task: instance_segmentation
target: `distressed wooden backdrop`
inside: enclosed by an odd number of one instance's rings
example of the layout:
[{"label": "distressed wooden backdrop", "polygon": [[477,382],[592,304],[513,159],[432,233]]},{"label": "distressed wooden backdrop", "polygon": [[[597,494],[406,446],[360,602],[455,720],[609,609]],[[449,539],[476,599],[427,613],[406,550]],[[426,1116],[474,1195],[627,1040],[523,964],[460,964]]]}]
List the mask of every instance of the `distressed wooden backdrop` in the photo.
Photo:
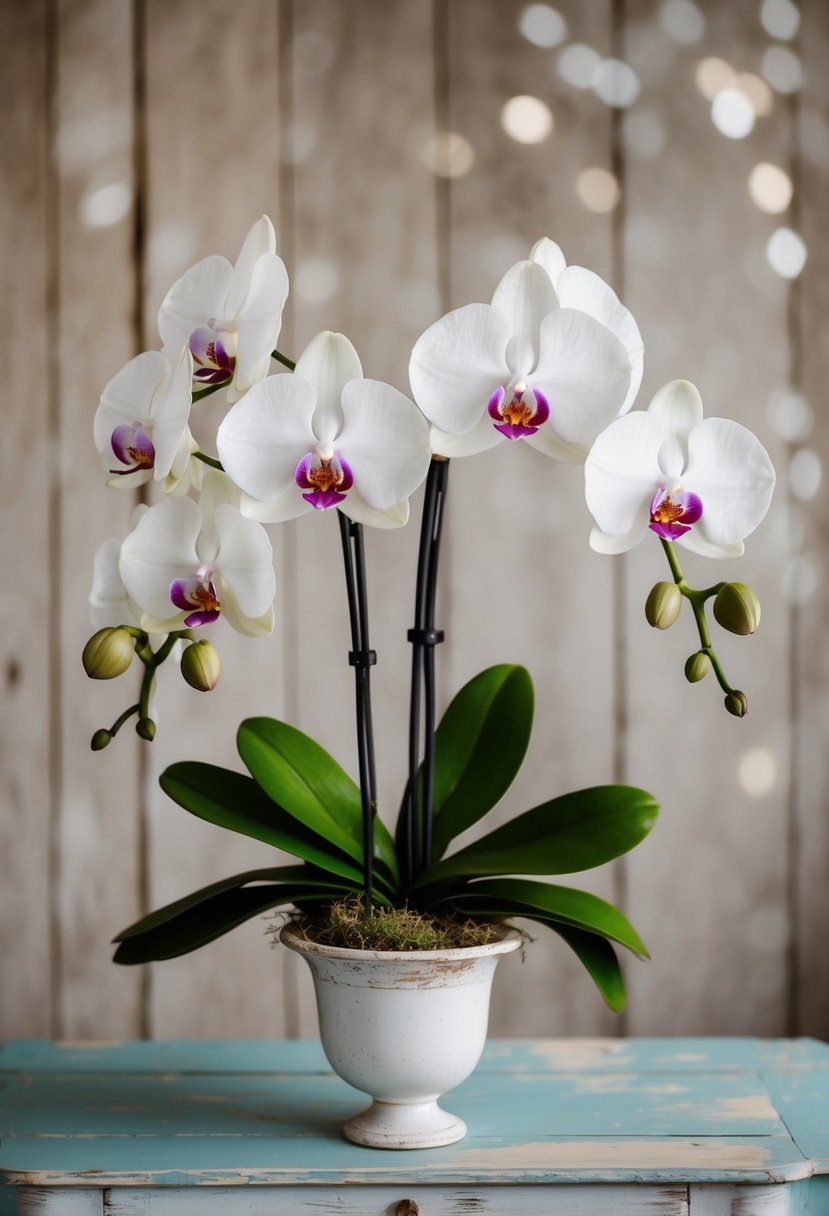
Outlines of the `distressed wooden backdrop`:
[{"label": "distressed wooden backdrop", "polygon": [[[234,258],[246,229],[263,210],[273,217],[293,285],[280,347],[293,354],[321,327],[345,331],[359,347],[367,373],[406,388],[407,355],[418,334],[447,308],[489,297],[500,274],[543,234],[614,283],[638,319],[647,349],[641,406],[667,378],[693,378],[711,413],[735,417],[759,433],[779,469],[777,500],[742,561],[725,568],[688,560],[692,582],[732,576],[754,584],[765,606],[759,635],[721,643],[730,672],[752,697],[748,720],[729,719],[711,682],[686,686],[681,665],[695,644],[687,619],[663,636],[648,629],[641,608],[651,583],[666,574],[655,542],[620,560],[591,554],[579,472],[512,445],[453,466],[440,620],[450,642],[441,650],[442,698],[491,661],[525,661],[538,683],[538,715],[529,763],[504,804],[513,813],[555,792],[617,778],[650,788],[665,806],[656,832],[631,858],[592,876],[591,888],[621,903],[653,950],[650,964],[628,963],[629,1010],[614,1020],[561,943],[540,933],[526,959],[503,963],[492,1019],[499,1034],[829,1033],[829,822],[826,793],[829,746],[829,662],[825,645],[827,500],[820,473],[829,458],[829,256],[829,6],[808,1],[556,0],[557,9],[502,0],[179,0],[4,0],[0,80],[3,97],[0,338],[3,345],[2,729],[0,819],[0,1034],[68,1037],[310,1035],[316,1030],[308,980],[293,957],[272,949],[258,919],[192,957],[137,971],[111,965],[109,936],[146,910],[221,876],[263,863],[265,848],[191,819],[158,792],[157,773],[174,758],[205,757],[233,764],[235,726],[246,713],[285,714],[353,767],[351,691],[335,522],[322,516],[275,530],[279,629],[268,644],[220,636],[225,675],[214,695],[199,697],[166,671],[153,746],[124,734],[106,753],[91,755],[87,739],[126,705],[128,679],[92,686],[80,669],[92,555],[102,539],[125,530],[133,502],[104,490],[90,434],[100,388],[132,354],[156,345],[154,314],[170,282],[211,251]],[[383,808],[393,811],[400,792],[416,529],[369,537]]]}]

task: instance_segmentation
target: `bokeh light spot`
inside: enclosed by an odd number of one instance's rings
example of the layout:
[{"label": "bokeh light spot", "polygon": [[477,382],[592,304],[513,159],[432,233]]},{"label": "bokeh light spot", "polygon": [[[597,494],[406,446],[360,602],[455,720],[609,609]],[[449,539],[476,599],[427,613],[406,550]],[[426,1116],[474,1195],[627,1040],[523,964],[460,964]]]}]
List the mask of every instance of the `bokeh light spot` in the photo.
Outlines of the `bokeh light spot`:
[{"label": "bokeh light spot", "polygon": [[808,255],[807,248],[801,236],[790,228],[783,227],[777,229],[769,239],[766,248],[767,260],[774,271],[782,277],[788,279],[797,278],[803,269]]},{"label": "bokeh light spot", "polygon": [[445,132],[430,137],[422,148],[421,159],[435,175],[447,178],[461,177],[470,171],[475,161],[475,154],[471,143],[463,136],[455,132]]},{"label": "bokeh light spot", "polygon": [[297,295],[303,302],[314,305],[326,302],[332,298],[338,290],[340,278],[336,265],[329,259],[318,257],[303,262],[296,269],[294,277],[294,288]]},{"label": "bokeh light spot", "polygon": [[711,108],[711,117],[714,124],[723,135],[734,140],[745,138],[753,129],[755,122],[755,110],[749,98],[738,88],[728,88],[715,95]]},{"label": "bokeh light spot", "polygon": [[802,393],[787,386],[774,389],[769,397],[767,405],[767,415],[770,425],[781,438],[789,442],[804,441],[812,430],[814,418],[812,407]]},{"label": "bokeh light spot", "polygon": [[767,49],[763,56],[762,63],[762,72],[764,77],[773,88],[783,94],[793,94],[801,88],[803,81],[803,71],[801,62],[797,55],[788,47],[774,46]]},{"label": "bokeh light spot", "polygon": [[627,151],[644,159],[654,159],[663,151],[667,140],[667,134],[663,120],[657,111],[638,109],[625,114],[622,123],[622,140]]},{"label": "bokeh light spot", "polygon": [[526,95],[520,95],[512,98],[504,104],[501,113],[501,125],[506,134],[516,141],[525,144],[539,144],[551,134],[554,124],[553,115],[549,107],[537,97]]},{"label": "bokeh light spot", "polygon": [[772,111],[774,103],[774,95],[767,82],[757,75],[747,72],[740,72],[736,78],[736,87],[747,96],[752,104],[757,115],[766,116]]},{"label": "bokeh light spot", "polygon": [[705,18],[699,7],[690,0],[664,0],[659,11],[659,20],[662,27],[675,41],[685,44],[689,44],[699,41],[705,30]]},{"label": "bokeh light spot", "polygon": [[573,43],[564,49],[559,56],[557,64],[557,72],[563,80],[574,87],[585,89],[592,87],[595,75],[601,63],[601,57],[594,49],[583,43]]},{"label": "bokeh light spot", "polygon": [[594,74],[593,87],[598,97],[606,104],[614,108],[627,108],[635,102],[640,92],[639,78],[634,70],[622,60],[611,58],[600,63]]},{"label": "bokeh light spot", "polygon": [[524,8],[519,19],[519,31],[530,43],[543,48],[551,48],[559,45],[566,40],[568,31],[567,22],[558,10],[544,3],[535,3]]},{"label": "bokeh light spot", "polygon": [[722,90],[735,87],[737,82],[737,75],[734,69],[724,60],[718,57],[707,57],[699,61],[695,74],[696,88],[711,102]]},{"label": "bokeh light spot", "polygon": [[132,205],[132,191],[125,182],[113,182],[87,193],[81,201],[81,213],[84,224],[88,227],[99,228],[113,226],[126,216]]},{"label": "bokeh light spot", "polygon": [[819,456],[812,448],[802,448],[793,455],[789,467],[789,483],[791,490],[795,497],[802,501],[809,501],[817,495],[821,484],[822,476],[822,468]]},{"label": "bokeh light spot", "polygon": [[783,40],[789,40],[795,37],[800,26],[800,13],[796,5],[789,0],[765,0],[761,6],[760,19],[763,27],[770,36]]},{"label": "bokeh light spot", "polygon": [[737,773],[740,786],[752,797],[763,797],[768,795],[774,786],[778,771],[777,761],[772,751],[765,747],[755,747],[744,753],[738,763]]},{"label": "bokeh light spot", "polygon": [[605,213],[613,210],[621,196],[621,189],[614,174],[600,167],[593,167],[583,170],[578,177],[576,187],[578,196],[588,209],[597,213]]},{"label": "bokeh light spot", "polygon": [[780,214],[787,209],[791,201],[793,190],[793,185],[790,177],[782,168],[768,162],[759,162],[751,171],[748,181],[749,196],[758,208],[770,214]]},{"label": "bokeh light spot", "polygon": [[784,596],[790,603],[799,604],[805,604],[815,593],[819,583],[819,569],[818,564],[814,556],[810,554],[800,554],[787,563],[783,574],[782,587]]}]

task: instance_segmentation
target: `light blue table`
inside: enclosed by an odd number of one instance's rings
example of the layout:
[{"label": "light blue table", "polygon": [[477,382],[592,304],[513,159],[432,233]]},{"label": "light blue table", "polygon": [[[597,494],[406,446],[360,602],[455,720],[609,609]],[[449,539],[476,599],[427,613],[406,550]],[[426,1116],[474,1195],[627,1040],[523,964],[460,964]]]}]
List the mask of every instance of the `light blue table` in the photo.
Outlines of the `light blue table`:
[{"label": "light blue table", "polygon": [[594,1213],[633,1216],[829,1216],[829,1047],[814,1040],[655,1039],[491,1041],[475,1074],[444,1101],[468,1122],[470,1133],[463,1142],[443,1149],[403,1153],[368,1150],[345,1143],[339,1124],[366,1100],[331,1073],[317,1042],[142,1042],[111,1046],[18,1041],[0,1052],[0,1212],[66,1216],[409,1216],[587,1216]]}]

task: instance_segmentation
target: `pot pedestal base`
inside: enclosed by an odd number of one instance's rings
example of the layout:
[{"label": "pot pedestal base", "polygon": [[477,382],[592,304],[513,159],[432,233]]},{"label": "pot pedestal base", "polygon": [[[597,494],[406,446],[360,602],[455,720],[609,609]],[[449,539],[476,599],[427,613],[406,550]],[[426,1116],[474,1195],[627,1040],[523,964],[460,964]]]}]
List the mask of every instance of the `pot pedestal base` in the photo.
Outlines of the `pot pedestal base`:
[{"label": "pot pedestal base", "polygon": [[457,1142],[465,1136],[467,1129],[463,1120],[443,1110],[434,1099],[418,1103],[393,1103],[375,1100],[370,1107],[344,1124],[343,1133],[348,1140],[367,1147],[402,1150],[439,1147]]}]

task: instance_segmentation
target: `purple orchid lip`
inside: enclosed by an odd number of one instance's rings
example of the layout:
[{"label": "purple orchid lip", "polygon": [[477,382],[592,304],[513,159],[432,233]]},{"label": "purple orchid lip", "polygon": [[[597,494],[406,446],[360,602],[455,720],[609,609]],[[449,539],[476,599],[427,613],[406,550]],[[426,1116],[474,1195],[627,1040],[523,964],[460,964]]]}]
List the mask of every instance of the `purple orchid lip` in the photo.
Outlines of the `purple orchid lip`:
[{"label": "purple orchid lip", "polygon": [[337,452],[327,458],[323,458],[316,452],[308,452],[298,464],[295,470],[295,482],[304,492],[302,496],[314,509],[323,510],[337,506],[344,501],[354,482],[352,470],[346,461]]},{"label": "purple orchid lip", "polygon": [[217,385],[225,383],[232,379],[235,369],[236,359],[228,350],[223,340],[221,332],[208,325],[194,330],[189,339],[189,348],[196,366],[192,378],[202,385]]},{"label": "purple orchid lip", "polygon": [[488,414],[493,419],[494,428],[510,440],[517,440],[537,433],[541,426],[548,420],[550,413],[549,404],[544,394],[536,388],[519,383],[512,388],[509,397],[506,390],[502,385],[493,393],[488,402]]},{"label": "purple orchid lip", "polygon": [[701,518],[703,513],[703,505],[701,499],[693,493],[678,488],[669,492],[665,486],[661,486],[650,503],[650,519],[649,528],[663,539],[671,541],[678,538],[691,530],[691,526]]},{"label": "purple orchid lip", "polygon": [[174,579],[170,586],[170,600],[179,610],[197,609],[185,618],[184,624],[188,627],[196,627],[212,623],[220,617],[221,607],[212,578],[195,576],[191,578]]},{"label": "purple orchid lip", "polygon": [[111,474],[122,475],[153,469],[155,460],[155,451],[154,446],[142,424],[137,422],[131,425],[122,423],[113,430],[110,443],[113,453],[120,462],[128,467],[120,469],[110,469]]}]

